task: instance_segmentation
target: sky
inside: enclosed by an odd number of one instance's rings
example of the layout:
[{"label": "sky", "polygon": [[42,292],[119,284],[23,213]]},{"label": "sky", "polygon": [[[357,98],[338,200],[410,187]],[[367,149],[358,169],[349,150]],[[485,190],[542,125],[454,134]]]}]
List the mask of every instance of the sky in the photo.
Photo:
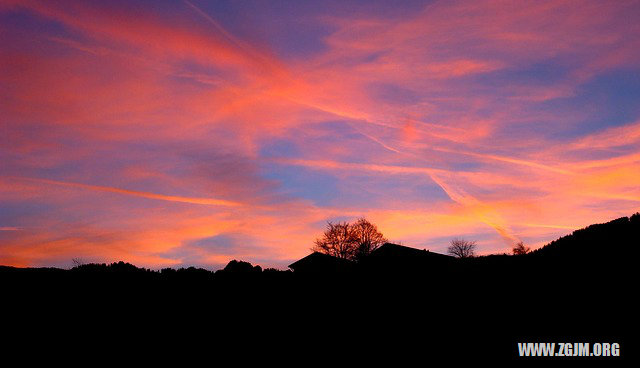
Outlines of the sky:
[{"label": "sky", "polygon": [[640,1],[206,1],[202,0],[28,1],[0,0],[0,265],[71,267],[73,257],[89,263],[123,261],[150,268],[195,266],[218,270],[233,258],[280,269],[306,255],[329,221],[351,221],[365,216],[391,241],[444,254],[453,237],[477,241],[479,254],[505,253],[519,240],[534,249],[577,229],[640,211]]}]

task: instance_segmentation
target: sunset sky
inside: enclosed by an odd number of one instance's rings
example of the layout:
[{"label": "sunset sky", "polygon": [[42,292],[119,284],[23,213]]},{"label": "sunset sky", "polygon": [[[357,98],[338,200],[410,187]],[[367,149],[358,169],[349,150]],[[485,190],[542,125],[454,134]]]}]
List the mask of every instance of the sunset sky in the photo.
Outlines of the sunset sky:
[{"label": "sunset sky", "polygon": [[638,212],[640,203],[640,1],[206,1],[202,0],[166,1],[0,1],[0,265],[71,267],[73,257],[88,262],[126,261],[149,268],[193,266],[217,270],[233,258],[282,269],[308,252],[328,221],[350,221],[364,215],[392,241],[444,253],[452,237],[476,240],[479,254],[508,252],[518,240],[535,249],[578,228]]}]

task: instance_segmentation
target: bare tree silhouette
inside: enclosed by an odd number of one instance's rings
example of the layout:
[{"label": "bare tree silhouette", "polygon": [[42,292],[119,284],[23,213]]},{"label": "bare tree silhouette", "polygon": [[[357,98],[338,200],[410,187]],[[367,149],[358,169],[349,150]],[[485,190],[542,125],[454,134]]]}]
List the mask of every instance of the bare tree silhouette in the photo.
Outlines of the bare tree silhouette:
[{"label": "bare tree silhouette", "polygon": [[451,244],[448,249],[449,254],[459,258],[469,258],[475,256],[476,242],[474,241],[467,241],[463,239],[456,238],[451,241]]},{"label": "bare tree silhouette", "polygon": [[316,239],[313,250],[340,258],[347,259],[352,259],[357,245],[357,241],[347,222],[337,222],[339,223],[327,222],[327,228],[321,238]]},{"label": "bare tree silhouette", "polygon": [[361,259],[367,256],[372,252],[388,241],[378,229],[376,225],[373,224],[364,218],[360,218],[351,226],[351,230],[357,241],[357,248],[355,251],[355,259]]},{"label": "bare tree silhouette", "polygon": [[526,247],[522,241],[519,241],[512,249],[513,255],[523,255],[528,253],[532,250],[528,247]]},{"label": "bare tree silhouette", "polygon": [[358,260],[368,255],[383,244],[388,241],[373,223],[364,218],[359,218],[355,223],[341,222],[336,223],[328,222],[327,227],[321,238],[316,239],[315,244],[312,250],[331,255],[340,258],[352,260]]},{"label": "bare tree silhouette", "polygon": [[84,261],[80,258],[72,258],[73,267],[71,268],[77,268],[83,265],[84,265]]}]

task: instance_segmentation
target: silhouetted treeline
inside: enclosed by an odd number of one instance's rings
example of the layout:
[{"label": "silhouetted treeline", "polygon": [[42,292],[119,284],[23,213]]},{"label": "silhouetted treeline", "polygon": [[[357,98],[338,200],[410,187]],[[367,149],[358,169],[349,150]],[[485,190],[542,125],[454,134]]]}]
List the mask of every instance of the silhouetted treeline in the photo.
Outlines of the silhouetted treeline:
[{"label": "silhouetted treeline", "polygon": [[[640,245],[640,212],[628,217],[624,217],[602,224],[595,224],[553,241],[543,247],[526,254],[515,256],[503,254],[457,259],[426,251],[390,244],[350,267],[342,267],[343,273],[386,273],[415,274],[436,272],[456,274],[467,271],[480,272],[488,274],[506,270],[523,270],[530,271],[531,267],[553,267],[568,270],[588,267],[590,271],[597,273],[601,270],[608,270],[612,263],[625,264],[634,258]],[[80,277],[96,276],[111,277],[118,275],[128,278],[165,280],[188,279],[208,280],[252,277],[291,278],[292,271],[269,268],[263,270],[261,266],[242,261],[232,260],[222,269],[215,271],[192,267],[175,269],[169,268],[158,270],[144,269],[122,261],[109,264],[82,264],[67,270],[52,268],[19,268],[0,266],[0,274],[39,275],[50,277],[69,275]],[[336,267],[327,267],[326,271],[336,273]],[[313,269],[317,273],[322,273],[322,265]],[[610,271],[622,271],[617,267],[613,267]]]},{"label": "silhouetted treeline", "polygon": [[82,341],[98,347],[88,336],[95,337],[110,328],[118,333],[117,341],[135,346],[145,339],[156,344],[171,341],[164,349],[170,352],[178,343],[216,353],[242,347],[242,355],[262,349],[261,354],[276,354],[285,360],[289,351],[344,361],[344,349],[324,349],[328,342],[348,346],[349,363],[384,362],[396,366],[432,362],[432,357],[444,355],[447,359],[514,358],[517,352],[516,343],[533,341],[552,342],[608,341],[621,343],[623,354],[634,352],[628,338],[635,313],[635,265],[640,236],[640,214],[602,224],[593,225],[561,238],[536,251],[523,255],[493,255],[459,259],[422,250],[390,244],[383,245],[368,258],[344,267],[333,267],[331,272],[297,272],[268,269],[235,259],[217,272],[193,267],[176,269],[148,270],[124,262],[80,265],[72,269],[0,267],[0,284],[3,288],[5,315],[36,326],[48,326],[48,331],[58,331],[70,327],[83,330]]},{"label": "silhouetted treeline", "polygon": [[528,256],[538,256],[553,257],[567,259],[585,259],[590,258],[594,259],[609,258],[626,258],[630,256],[638,254],[638,247],[640,247],[640,213],[636,213],[630,217],[624,217],[602,224],[595,224],[579,230],[574,231],[571,235],[565,236],[551,242],[543,247],[531,252]]},{"label": "silhouetted treeline", "polygon": [[222,269],[215,271],[195,267],[181,268],[164,268],[160,270],[154,270],[140,267],[122,261],[109,264],[103,263],[91,263],[79,265],[68,270],[56,268],[20,268],[4,266],[0,266],[0,275],[7,277],[35,278],[44,281],[53,279],[57,277],[67,279],[82,279],[123,280],[138,281],[142,280],[187,281],[208,281],[230,279],[238,279],[286,277],[293,272],[268,268],[263,270],[259,265],[255,266],[248,262],[232,260]]}]

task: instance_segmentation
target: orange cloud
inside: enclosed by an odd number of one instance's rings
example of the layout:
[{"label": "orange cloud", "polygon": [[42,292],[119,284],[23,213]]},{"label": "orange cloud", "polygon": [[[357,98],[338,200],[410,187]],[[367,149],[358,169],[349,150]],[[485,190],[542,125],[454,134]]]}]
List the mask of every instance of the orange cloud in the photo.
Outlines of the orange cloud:
[{"label": "orange cloud", "polygon": [[104,186],[91,185],[79,183],[59,181],[45,179],[35,178],[18,177],[14,179],[30,181],[47,184],[78,188],[98,191],[114,193],[164,201],[178,202],[203,205],[224,206],[236,207],[242,205],[239,203],[225,200],[210,198],[185,197],[181,196],[174,196],[138,191],[117,188]]},{"label": "orange cloud", "polygon": [[608,128],[603,131],[589,135],[576,141],[571,144],[570,148],[575,149],[586,149],[613,148],[640,142],[640,120],[632,123],[617,127]]},{"label": "orange cloud", "polygon": [[[306,253],[327,219],[368,216],[392,239],[445,251],[448,239],[462,235],[478,240],[483,253],[503,252],[517,239],[536,247],[575,228],[638,211],[638,117],[618,127],[603,127],[588,136],[584,124],[591,130],[598,106],[574,102],[593,76],[616,67],[635,68],[640,60],[635,2],[598,3],[538,2],[526,5],[506,2],[436,2],[405,15],[344,13],[340,17],[309,15],[292,36],[309,24],[323,28],[311,53],[290,55],[259,25],[226,29],[210,4],[184,0],[144,11],[130,4],[33,1],[2,1],[2,15],[20,14],[41,27],[1,24],[3,53],[0,57],[2,154],[1,205],[11,222],[3,223],[0,263],[26,265],[60,262],[79,256],[92,260],[125,260],[147,266],[185,265],[196,260],[215,268],[232,257],[281,266]],[[228,234],[237,235],[252,246],[197,248],[191,243]],[[118,185],[89,185],[81,182],[102,183],[105,177]],[[260,32],[251,42],[243,35]],[[69,182],[36,178],[63,177]],[[257,20],[261,9],[250,9]],[[566,139],[568,133],[582,138]],[[190,193],[183,196],[159,193]]]}]

